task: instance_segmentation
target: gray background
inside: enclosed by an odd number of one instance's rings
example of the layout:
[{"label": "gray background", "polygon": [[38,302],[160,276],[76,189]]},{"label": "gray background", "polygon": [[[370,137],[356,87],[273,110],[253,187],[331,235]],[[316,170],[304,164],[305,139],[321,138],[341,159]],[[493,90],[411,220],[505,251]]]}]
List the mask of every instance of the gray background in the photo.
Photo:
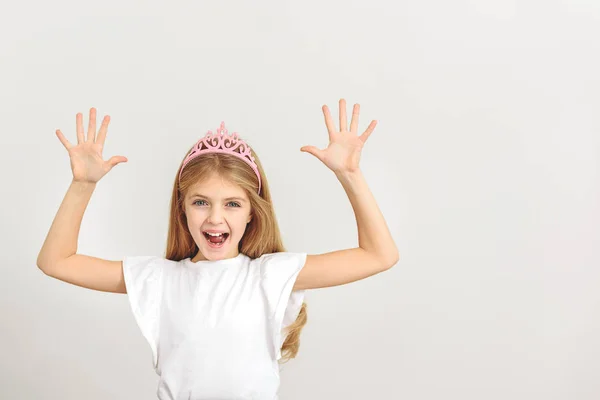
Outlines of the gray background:
[{"label": "gray background", "polygon": [[265,166],[287,250],[319,253],[357,246],[356,224],[350,203],[334,175],[312,155],[298,151],[303,145],[327,146],[327,135],[320,106],[328,104],[337,120],[337,100],[361,103],[361,133],[373,118],[380,122],[362,152],[361,167],[398,244],[402,260],[391,270],[356,283],[307,292],[310,319],[303,332],[300,355],[283,368],[281,400],[318,399],[597,399],[600,395],[600,289],[600,181],[599,176],[600,5],[594,1],[365,1],[175,2],[4,2],[0,11],[0,119],[2,126],[2,253],[0,289],[0,399],[155,399],[157,377],[152,369],[150,350],[137,328],[125,295],[91,291],[46,277],[35,265],[38,252],[72,178],[67,153],[53,131],[60,129],[71,142],[76,142],[75,114],[82,111],[86,130],[90,106],[98,108],[98,122],[108,113],[112,119],[103,155],[129,157],[101,180],[84,216],[77,252],[118,261],[127,255],[164,255],[170,192],[179,162],[193,143],[223,120],[253,145]]}]

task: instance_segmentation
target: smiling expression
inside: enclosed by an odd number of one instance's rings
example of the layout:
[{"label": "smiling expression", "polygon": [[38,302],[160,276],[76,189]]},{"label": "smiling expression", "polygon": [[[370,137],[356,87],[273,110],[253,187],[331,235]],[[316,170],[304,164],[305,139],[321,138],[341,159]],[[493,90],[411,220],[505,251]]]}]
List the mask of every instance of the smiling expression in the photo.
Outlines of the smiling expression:
[{"label": "smiling expression", "polygon": [[[251,206],[247,195],[243,189],[213,174],[210,178],[192,186],[186,195],[185,202],[185,210],[189,232],[200,250],[192,260],[193,262],[205,260],[217,260],[235,257],[239,254],[238,245],[243,236],[247,225],[251,218]],[[221,233],[226,237],[224,242],[219,248],[209,243],[206,232]]]}]

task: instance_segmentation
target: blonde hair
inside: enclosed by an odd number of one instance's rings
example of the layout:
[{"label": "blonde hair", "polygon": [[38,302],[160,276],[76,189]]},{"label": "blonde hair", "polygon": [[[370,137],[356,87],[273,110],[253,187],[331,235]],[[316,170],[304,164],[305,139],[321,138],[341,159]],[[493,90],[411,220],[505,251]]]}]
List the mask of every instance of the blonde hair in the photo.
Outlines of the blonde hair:
[{"label": "blonde hair", "polygon": [[[258,179],[254,171],[242,160],[235,156],[221,153],[210,153],[199,156],[188,163],[178,179],[185,156],[181,162],[174,181],[170,206],[169,222],[166,251],[166,259],[178,261],[195,256],[199,249],[192,237],[187,227],[184,200],[187,193],[194,185],[216,173],[219,177],[239,186],[245,191],[250,201],[252,218],[247,227],[238,247],[238,251],[254,259],[266,254],[286,251],[283,245],[280,232],[272,203],[268,182],[258,156],[251,150],[253,156],[261,177],[261,194],[257,194],[258,186]],[[284,330],[287,335],[281,349],[282,358],[279,362],[284,363],[297,356],[300,343],[300,333],[307,321],[307,305],[303,302],[298,317],[294,322]],[[186,154],[190,153],[191,147]]]}]

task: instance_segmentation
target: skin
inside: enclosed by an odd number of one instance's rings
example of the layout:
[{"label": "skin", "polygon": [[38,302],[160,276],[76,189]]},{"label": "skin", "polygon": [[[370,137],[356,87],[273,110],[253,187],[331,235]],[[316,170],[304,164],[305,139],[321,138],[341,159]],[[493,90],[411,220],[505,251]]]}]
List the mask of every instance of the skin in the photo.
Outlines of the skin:
[{"label": "skin", "polygon": [[[198,253],[192,258],[192,262],[203,261],[215,261],[239,256],[238,245],[244,234],[247,225],[252,218],[250,203],[248,197],[243,189],[219,177],[215,174],[208,179],[193,186],[186,195],[185,202],[185,212],[188,223],[188,228],[199,249]],[[222,248],[211,248],[204,236],[203,231],[213,229],[226,232],[230,234]],[[238,197],[242,199],[225,200],[230,197]],[[193,195],[201,192],[205,197]]]},{"label": "skin", "polygon": [[[336,128],[327,106],[322,106],[329,137],[329,145],[324,149],[306,145],[299,150],[312,154],[335,173],[347,194],[355,214],[358,231],[358,247],[334,251],[322,254],[309,254],[303,267],[294,285],[294,290],[320,288],[341,285],[363,279],[389,269],[399,261],[399,253],[384,219],[359,167],[360,152],[377,123],[373,120],[365,132],[358,135],[359,104],[355,104],[349,130],[347,124],[346,101],[340,99],[340,129]],[[71,144],[58,129],[56,134],[69,153],[73,175],[73,181],[56,215],[37,260],[38,267],[48,275],[80,286],[102,291],[126,293],[121,261],[110,261],[77,253],[77,239],[83,214],[98,181],[117,164],[127,162],[127,158],[123,156],[113,156],[107,161],[103,159],[102,152],[110,118],[106,115],[96,136],[96,110],[92,107],[87,138],[84,132],[82,115],[77,113],[77,145]],[[204,191],[213,198],[204,203],[192,205],[192,199],[186,199],[185,210],[188,217],[190,231],[200,250],[192,261],[233,257],[239,255],[237,248],[245,230],[243,224],[250,221],[251,211],[248,206],[238,209],[222,199],[236,194],[246,200],[245,194],[241,189],[220,180],[211,180],[204,182]],[[221,253],[216,253],[207,246],[201,230],[215,228],[230,231],[233,235]]]}]

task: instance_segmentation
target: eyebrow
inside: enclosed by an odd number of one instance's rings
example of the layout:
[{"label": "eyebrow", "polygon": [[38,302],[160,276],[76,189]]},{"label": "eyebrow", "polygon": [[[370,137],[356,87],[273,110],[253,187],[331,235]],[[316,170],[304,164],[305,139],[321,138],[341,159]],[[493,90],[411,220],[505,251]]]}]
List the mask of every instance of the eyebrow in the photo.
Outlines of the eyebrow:
[{"label": "eyebrow", "polygon": [[[229,197],[224,199],[225,201],[234,200],[238,200],[242,202],[245,202],[246,200],[240,197]],[[205,198],[211,200],[210,197],[203,195],[199,193],[193,193],[190,197],[190,198],[199,197]]]}]

